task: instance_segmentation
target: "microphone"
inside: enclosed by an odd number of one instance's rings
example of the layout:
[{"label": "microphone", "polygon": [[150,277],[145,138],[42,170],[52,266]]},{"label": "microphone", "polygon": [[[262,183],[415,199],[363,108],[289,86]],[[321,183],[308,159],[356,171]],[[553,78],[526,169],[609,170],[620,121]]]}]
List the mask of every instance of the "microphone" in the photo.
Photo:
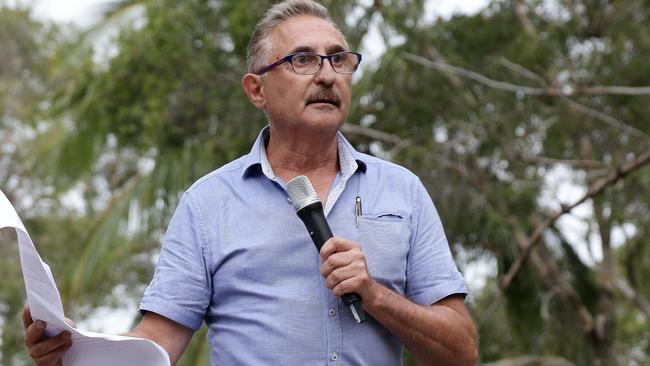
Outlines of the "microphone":
[{"label": "microphone", "polygon": [[[297,215],[304,223],[316,247],[319,252],[324,243],[333,236],[330,228],[324,214],[322,203],[308,178],[301,175],[290,180],[287,184],[287,191]],[[365,313],[362,308],[361,303],[361,297],[356,293],[347,293],[342,296],[344,304],[349,307],[357,323],[362,323],[365,319]]]}]

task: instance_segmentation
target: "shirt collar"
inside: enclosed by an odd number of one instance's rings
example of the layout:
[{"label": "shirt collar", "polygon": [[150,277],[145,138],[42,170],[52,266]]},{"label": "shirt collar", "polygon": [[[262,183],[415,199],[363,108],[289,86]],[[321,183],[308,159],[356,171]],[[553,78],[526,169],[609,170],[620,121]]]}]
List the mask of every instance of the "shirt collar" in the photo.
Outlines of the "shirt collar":
[{"label": "shirt collar", "polygon": [[[242,177],[245,178],[261,173],[272,180],[276,177],[268,160],[265,147],[265,142],[270,133],[270,128],[267,124],[260,132],[250,152],[245,160],[245,164],[242,168]],[[346,179],[353,175],[357,170],[365,174],[367,167],[364,156],[357,151],[353,147],[340,131],[336,135],[337,140],[340,171],[342,177]]]}]

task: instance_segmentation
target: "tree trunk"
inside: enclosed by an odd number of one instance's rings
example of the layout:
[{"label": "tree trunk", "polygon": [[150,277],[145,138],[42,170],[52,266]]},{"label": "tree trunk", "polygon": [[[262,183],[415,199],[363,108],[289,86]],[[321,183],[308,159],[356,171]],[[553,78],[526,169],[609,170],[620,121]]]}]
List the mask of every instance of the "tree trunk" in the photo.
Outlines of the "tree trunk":
[{"label": "tree trunk", "polygon": [[614,254],[611,245],[611,220],[604,215],[604,208],[601,199],[597,198],[593,201],[594,209],[594,213],[598,226],[601,242],[603,258],[600,268],[599,278],[600,286],[600,295],[595,325],[594,339],[592,339],[592,343],[601,366],[617,366],[618,363],[615,356],[614,343],[616,336],[616,318],[614,298],[614,291],[616,278]]}]

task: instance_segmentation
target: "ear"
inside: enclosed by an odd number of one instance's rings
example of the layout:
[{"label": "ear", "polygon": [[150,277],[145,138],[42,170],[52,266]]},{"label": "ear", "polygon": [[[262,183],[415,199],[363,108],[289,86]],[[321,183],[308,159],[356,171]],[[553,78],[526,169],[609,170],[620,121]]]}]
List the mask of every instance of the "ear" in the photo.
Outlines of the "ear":
[{"label": "ear", "polygon": [[243,76],[242,81],[242,86],[245,92],[252,103],[256,108],[260,109],[264,109],[265,103],[265,97],[263,87],[263,81],[262,76],[250,73],[248,73]]}]

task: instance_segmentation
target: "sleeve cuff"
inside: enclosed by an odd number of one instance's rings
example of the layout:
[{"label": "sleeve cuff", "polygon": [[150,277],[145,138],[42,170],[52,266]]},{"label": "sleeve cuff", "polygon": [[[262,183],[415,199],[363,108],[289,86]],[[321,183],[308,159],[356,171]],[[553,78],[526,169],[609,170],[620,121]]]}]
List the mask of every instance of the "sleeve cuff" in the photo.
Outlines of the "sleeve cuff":
[{"label": "sleeve cuff", "polygon": [[159,300],[154,301],[148,300],[143,300],[139,306],[139,311],[143,314],[146,312],[152,312],[158,314],[184,326],[191,329],[196,332],[201,326],[203,322],[203,318],[201,317],[191,316],[191,314],[187,314],[187,309],[173,303]]},{"label": "sleeve cuff", "polygon": [[413,294],[409,294],[409,298],[414,302],[423,305],[430,305],[450,295],[459,294],[466,296],[468,292],[465,282],[462,280],[455,280],[441,283],[433,287],[424,288]]}]

